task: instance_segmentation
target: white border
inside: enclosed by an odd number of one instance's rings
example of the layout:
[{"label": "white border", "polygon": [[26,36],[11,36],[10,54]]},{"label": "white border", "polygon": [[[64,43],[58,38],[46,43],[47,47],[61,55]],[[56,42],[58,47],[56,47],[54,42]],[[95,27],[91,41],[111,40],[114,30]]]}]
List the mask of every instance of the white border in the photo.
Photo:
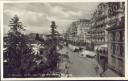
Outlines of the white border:
[{"label": "white border", "polygon": [[3,76],[3,66],[2,68],[3,64],[3,13],[2,15],[3,11],[3,4],[0,4],[0,13],[1,23],[0,21],[1,26],[0,24],[1,29],[0,34],[1,32],[1,39],[0,37],[1,41],[1,44],[0,42],[1,46],[0,45],[1,48],[1,53],[0,51],[1,55],[1,80]]},{"label": "white border", "polygon": [[[20,1],[22,0],[17,1],[13,1],[14,0],[10,1],[1,1],[0,4],[0,9],[1,25],[1,80],[128,80],[128,69],[127,70],[126,68],[128,68],[128,62],[127,60],[128,58],[128,56],[127,49],[128,51],[127,46],[128,45],[127,42],[128,42],[127,37],[127,0],[69,0],[71,1],[67,0],[53,0],[55,1],[51,0],[26,0]],[[3,46],[3,4],[6,3],[31,3],[29,2],[33,3],[37,3],[41,2],[39,3],[52,2],[60,2],[58,3],[65,2],[122,2],[120,1],[125,1],[125,71],[126,73],[125,72],[125,77],[79,77],[63,78],[3,78],[3,50],[2,52],[3,48],[2,50]]]}]

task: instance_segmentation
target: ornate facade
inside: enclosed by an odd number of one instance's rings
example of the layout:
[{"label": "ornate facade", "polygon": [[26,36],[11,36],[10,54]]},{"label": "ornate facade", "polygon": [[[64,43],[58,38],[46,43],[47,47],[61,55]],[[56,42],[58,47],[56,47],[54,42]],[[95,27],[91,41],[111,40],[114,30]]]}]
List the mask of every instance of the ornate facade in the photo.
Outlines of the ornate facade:
[{"label": "ornate facade", "polygon": [[[104,62],[106,62],[108,67],[112,69],[118,73],[119,74],[123,76],[125,71],[124,70],[124,61],[125,57],[124,50],[125,52],[124,43],[124,35],[125,29],[124,25],[125,15],[124,16],[125,11],[125,7],[124,2],[110,2],[108,3],[101,3],[99,4],[97,9],[94,13],[92,18],[91,20],[90,37],[91,35],[90,39],[93,43],[94,41],[95,46],[101,45],[100,49],[96,49],[97,54],[99,63],[104,64]],[[103,47],[102,46],[108,47],[107,48],[107,49]],[[102,44],[107,44],[107,46],[105,45]],[[104,60],[101,59],[103,58]],[[101,50],[102,49],[104,50]]]},{"label": "ornate facade", "polygon": [[125,16],[124,13],[125,11],[124,2],[120,2],[110,3],[111,2],[107,3],[108,5],[108,24],[107,28],[108,32],[108,51],[109,49],[108,55],[109,61],[108,59],[108,64],[111,69],[115,70],[115,71],[123,76],[124,76],[124,74],[125,70],[124,72],[125,66],[124,67],[125,59],[124,42],[125,38],[124,40],[125,24],[124,25],[125,20]]},{"label": "ornate facade", "polygon": [[88,41],[87,37],[88,35],[88,31],[90,26],[89,23],[90,21],[87,19],[80,19],[80,22],[77,29],[77,36],[79,37],[79,41],[86,42]]},{"label": "ornate facade", "polygon": [[83,44],[81,43],[85,43],[87,40],[88,32],[90,24],[89,26],[89,20],[87,19],[80,19],[80,20],[72,22],[69,28],[66,33],[67,35],[67,39],[75,44],[78,43],[80,44],[80,42],[82,46]]},{"label": "ornate facade", "polygon": [[91,27],[90,31],[91,30],[90,32],[91,36],[91,40],[94,44],[96,53],[97,53],[97,60],[98,62],[102,67],[104,71],[106,70],[108,62],[108,55],[107,40],[108,40],[107,37],[107,33],[106,29],[107,23],[107,11],[108,9],[106,3],[100,3],[97,7],[97,9],[93,14],[91,21],[91,25],[92,23]]},{"label": "ornate facade", "polygon": [[98,5],[98,9],[94,12],[92,20],[92,29],[91,27],[92,33],[91,32],[92,36],[92,40],[95,44],[96,45],[101,45],[107,42],[107,33],[105,29],[106,28],[107,14],[107,7],[105,3],[102,3]]}]

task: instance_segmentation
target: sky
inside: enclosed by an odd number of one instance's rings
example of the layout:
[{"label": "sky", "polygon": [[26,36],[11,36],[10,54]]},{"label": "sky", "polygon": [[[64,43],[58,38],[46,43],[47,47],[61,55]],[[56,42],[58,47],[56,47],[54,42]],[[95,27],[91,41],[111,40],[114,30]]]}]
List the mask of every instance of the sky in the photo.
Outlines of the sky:
[{"label": "sky", "polygon": [[54,3],[47,2],[43,3],[5,3],[4,6],[3,17],[4,15],[4,33],[6,33],[9,29],[9,22],[12,17],[14,17],[14,15],[18,15],[18,16],[25,27],[26,31],[26,33],[48,33],[50,30],[50,25],[51,21],[55,21],[57,26],[57,30],[61,33],[63,33],[69,26],[73,21],[76,21],[80,19],[90,19],[92,15],[91,15],[95,10],[98,7],[96,6],[100,3],[96,3],[92,2],[93,3],[85,2],[74,3],[69,2],[61,3],[63,2]]}]

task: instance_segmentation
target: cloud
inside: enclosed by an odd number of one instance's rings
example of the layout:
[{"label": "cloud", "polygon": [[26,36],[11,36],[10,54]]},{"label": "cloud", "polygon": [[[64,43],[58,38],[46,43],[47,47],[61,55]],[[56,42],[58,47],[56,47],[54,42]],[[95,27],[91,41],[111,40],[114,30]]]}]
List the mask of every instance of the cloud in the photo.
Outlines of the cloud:
[{"label": "cloud", "polygon": [[46,19],[50,21],[56,21],[56,18],[53,16],[47,16]]},{"label": "cloud", "polygon": [[27,27],[25,28],[26,30],[25,34],[26,33],[30,33],[34,32],[37,33],[49,33],[50,29],[50,27],[46,27],[38,26],[34,27],[36,26],[30,26],[32,27]]},{"label": "cloud", "polygon": [[[97,3],[8,3],[4,4],[4,25],[7,25],[5,26],[6,28],[9,23],[10,18],[11,18],[16,14],[18,15],[20,19],[26,27],[28,31],[34,32],[38,32],[42,33],[44,32],[48,32],[50,27],[50,22],[54,20],[58,26],[58,31],[63,32],[61,31],[66,30],[71,23],[73,21],[77,20],[81,18],[89,18],[91,17],[90,13],[94,10],[97,5]],[[7,28],[4,29],[7,30]]]},{"label": "cloud", "polygon": [[19,18],[23,20],[20,20],[24,22],[28,25],[32,25],[30,24],[36,25],[36,23],[39,24],[41,23],[37,23],[40,18],[44,16],[44,13],[35,12],[31,11],[22,10],[18,9],[6,9],[5,11],[4,9],[4,14],[5,14],[9,17],[13,17],[14,15],[18,15]]}]

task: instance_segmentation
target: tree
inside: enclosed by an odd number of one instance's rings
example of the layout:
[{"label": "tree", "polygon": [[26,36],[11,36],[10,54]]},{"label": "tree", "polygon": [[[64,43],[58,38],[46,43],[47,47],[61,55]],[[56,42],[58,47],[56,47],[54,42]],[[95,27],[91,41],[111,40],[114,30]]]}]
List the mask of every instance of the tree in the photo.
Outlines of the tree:
[{"label": "tree", "polygon": [[34,58],[31,53],[32,53],[32,49],[30,44],[29,46],[27,35],[26,37],[23,33],[22,35],[22,31],[26,30],[23,27],[22,22],[19,21],[19,18],[16,14],[10,21],[9,25],[10,29],[8,33],[6,38],[7,38],[5,42],[6,42],[6,48],[7,48],[4,53],[6,57],[3,57],[7,59],[7,62],[5,66],[3,66],[7,68],[5,69],[4,70],[5,73],[4,74],[5,77],[12,77],[12,75],[15,76],[13,75],[17,75],[21,77],[22,77],[29,72],[28,68],[30,68],[29,66],[30,62],[34,61],[32,59]]},{"label": "tree", "polygon": [[56,70],[57,68],[58,55],[57,51],[56,47],[57,49],[57,44],[56,31],[57,33],[56,28],[57,27],[54,20],[53,22],[52,20],[51,25],[51,39],[52,37],[51,41],[52,39],[51,46],[49,49],[49,54],[50,66],[52,70]]}]

